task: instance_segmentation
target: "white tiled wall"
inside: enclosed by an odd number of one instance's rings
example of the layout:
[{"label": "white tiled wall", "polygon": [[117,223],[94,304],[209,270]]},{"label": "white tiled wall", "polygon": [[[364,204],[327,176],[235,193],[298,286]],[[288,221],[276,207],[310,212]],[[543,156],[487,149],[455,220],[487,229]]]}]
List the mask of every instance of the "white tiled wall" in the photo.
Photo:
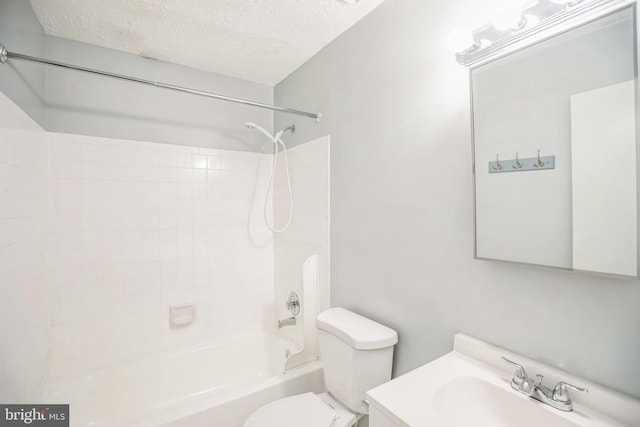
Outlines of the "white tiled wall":
[{"label": "white tiled wall", "polygon": [[[52,362],[54,376],[77,373],[89,369],[221,340],[239,334],[260,334],[275,323],[273,312],[273,241],[262,220],[262,209],[270,168],[269,156],[259,154],[62,134],[49,134],[50,157],[47,273],[51,290]],[[196,303],[196,321],[188,327],[169,327],[169,305]]]},{"label": "white tiled wall", "polygon": [[[293,215],[290,227],[284,232],[275,234],[275,298],[276,315],[280,318],[290,317],[291,313],[286,308],[285,303],[290,291],[294,291],[303,298],[303,304],[307,302],[302,291],[303,264],[308,257],[318,254],[319,289],[315,299],[309,298],[308,301],[317,301],[317,309],[321,311],[329,307],[329,199],[330,193],[329,176],[329,135],[296,147],[287,151],[293,197]],[[298,355],[288,363],[289,367],[317,357],[317,337],[313,334],[304,335],[304,325],[299,322],[294,326],[281,329],[282,335],[305,347],[303,354]],[[286,222],[289,212],[289,203],[288,188],[283,166],[284,162],[279,162],[274,185],[274,212],[277,228],[281,228]],[[305,318],[305,322],[315,322],[315,319]]]},{"label": "white tiled wall", "polygon": [[0,325],[0,361],[0,401],[9,403],[34,402],[44,388],[47,379],[49,330],[48,321],[48,295],[43,276],[45,249],[45,238],[47,145],[45,132],[0,92]]},{"label": "white tiled wall", "polygon": [[[6,327],[0,328],[0,354],[4,365],[0,371],[0,401],[35,402],[50,379],[161,353],[169,353],[242,335],[276,332],[276,317],[283,315],[284,295],[301,286],[302,262],[312,254],[320,255],[320,307],[328,308],[328,137],[289,151],[295,206],[291,229],[274,239],[263,223],[262,210],[271,167],[270,155],[121,140],[45,132],[0,93],[0,320]],[[169,305],[195,303],[197,319],[187,327],[169,326]],[[286,192],[280,172],[276,178],[274,202],[277,223],[286,215]],[[274,314],[274,287],[277,298]]]}]

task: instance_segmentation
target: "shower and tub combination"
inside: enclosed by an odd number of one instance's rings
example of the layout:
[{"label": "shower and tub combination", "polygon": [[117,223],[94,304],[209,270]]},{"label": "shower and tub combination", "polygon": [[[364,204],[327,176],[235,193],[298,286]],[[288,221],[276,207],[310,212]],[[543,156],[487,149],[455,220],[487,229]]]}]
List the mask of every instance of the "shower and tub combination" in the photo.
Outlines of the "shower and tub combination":
[{"label": "shower and tub combination", "polygon": [[[39,402],[70,404],[72,426],[172,427],[239,426],[258,406],[294,394],[325,391],[318,357],[315,315],[328,306],[329,136],[288,149],[285,145],[286,133],[296,131],[293,125],[272,134],[255,123],[245,123],[253,131],[237,131],[249,140],[257,129],[272,145],[273,153],[266,154],[45,132],[7,98],[0,94],[3,117],[19,117],[37,134],[48,163],[44,169],[47,186],[47,244],[43,278],[54,297],[48,301],[50,314],[49,378],[43,383]],[[0,136],[17,145],[25,135],[0,129]],[[33,59],[4,51],[3,59]]]},{"label": "shower and tub combination", "polygon": [[[290,190],[286,178],[278,179],[278,175],[287,173],[278,167],[275,178],[269,167],[272,163],[271,155],[236,154],[207,151],[207,159],[219,159],[230,164],[239,163],[241,171],[260,176],[246,193],[243,203],[251,209],[245,226],[251,229],[252,239],[257,235],[273,242],[265,248],[254,249],[258,252],[282,251],[283,255],[270,261],[260,256],[249,262],[263,264],[261,273],[249,269],[234,272],[223,266],[209,266],[205,277],[174,275],[176,282],[167,294],[156,295],[152,292],[153,278],[144,274],[144,268],[173,268],[171,261],[140,263],[141,271],[126,271],[137,264],[129,264],[125,254],[112,255],[126,262],[123,272],[113,271],[121,263],[102,265],[109,275],[119,273],[130,277],[124,284],[124,299],[127,304],[149,304],[149,299],[157,304],[127,318],[124,328],[136,328],[136,323],[147,323],[146,328],[161,341],[177,343],[175,352],[169,344],[155,352],[141,348],[127,348],[136,335],[145,334],[144,330],[127,332],[102,323],[111,317],[100,320],[96,327],[78,325],[91,335],[108,335],[103,342],[87,343],[87,350],[75,352],[67,347],[74,336],[73,323],[56,323],[52,327],[64,335],[60,343],[54,338],[53,347],[54,377],[40,401],[44,403],[70,403],[74,426],[209,426],[212,419],[226,426],[240,426],[245,418],[259,406],[282,397],[309,391],[321,392],[324,386],[314,338],[314,323],[304,319],[315,319],[320,299],[320,257],[329,255],[325,241],[320,249],[313,241],[307,242],[307,258],[301,259],[304,252],[287,248],[291,241],[307,233],[298,222],[289,221],[288,231],[270,235],[263,216],[270,220],[272,198],[264,199],[261,194],[281,194],[283,216],[288,218]],[[292,149],[289,165],[299,178],[293,185],[305,185],[304,162],[319,152],[326,152],[326,142],[318,141]],[[55,135],[49,141],[54,159],[71,145],[108,152],[104,144],[85,137]],[[195,317],[169,325],[167,308],[173,302],[195,306]],[[242,232],[240,227],[234,227],[237,237],[222,246],[216,241],[209,243],[207,250],[216,252],[230,250],[233,254],[219,254],[231,263],[241,260],[233,253]],[[108,359],[104,363],[83,369],[71,366],[79,355],[89,361],[94,355]],[[228,284],[232,289],[217,289],[215,284],[218,279],[232,280],[233,275],[243,274],[249,286],[244,292],[242,282]],[[305,206],[302,202],[296,211],[296,219],[305,220]],[[193,280],[195,289],[172,295]],[[155,349],[160,345],[148,339],[139,343]],[[52,254],[52,262],[67,257],[64,253]],[[247,168],[258,157],[258,172]],[[206,199],[224,204],[228,200],[224,197]],[[53,199],[63,202],[64,198],[54,190]],[[139,279],[149,291],[137,290]],[[66,316],[67,306],[54,307]],[[202,201],[195,197],[186,203],[198,204]],[[159,203],[172,203],[168,197],[159,199]],[[160,276],[159,285],[164,287],[165,276]],[[247,238],[245,245],[253,246],[253,241]],[[139,352],[140,357],[122,355]],[[115,310],[132,310],[125,305]],[[192,215],[194,221],[200,213],[194,211]],[[133,142],[120,142],[122,148]],[[273,263],[271,267],[263,265],[265,261]],[[116,283],[107,283],[105,291]],[[107,141],[111,147],[118,141]],[[191,250],[199,250],[195,242]],[[271,208],[265,210],[265,200]],[[239,199],[228,199],[235,204]],[[121,350],[105,347],[118,346]],[[290,270],[297,265],[298,271]]]},{"label": "shower and tub combination", "polygon": [[[263,305],[262,324],[250,323],[230,334],[219,333],[223,338],[209,344],[206,339],[185,346],[176,352],[171,350],[136,358],[121,359],[114,363],[80,372],[70,372],[60,368],[61,375],[51,382],[41,401],[48,403],[70,403],[73,413],[73,426],[180,427],[210,426],[213,419],[217,425],[238,426],[257,408],[271,401],[294,394],[323,391],[322,367],[317,358],[315,319],[320,307],[320,256],[315,253],[302,260],[303,251],[294,250],[290,259],[274,259],[274,282],[270,297],[265,286],[259,285],[263,293],[261,300]],[[235,302],[241,301],[241,293],[229,297],[235,303],[228,309],[216,308],[232,315],[212,318],[207,309],[216,309],[215,303],[196,304],[196,315],[193,324],[170,326],[163,339],[172,339],[188,333],[202,321],[212,328],[232,328],[247,315],[242,310],[253,312],[261,307],[248,300],[236,307]],[[305,169],[304,163],[318,153],[326,152],[326,141],[317,141],[291,150],[292,158],[291,166],[299,178],[298,184],[304,186],[305,178],[299,174]],[[261,181],[255,184],[265,192],[281,193],[285,215],[291,205],[287,202],[290,191],[285,179],[271,191],[273,174],[263,167]],[[288,232],[275,234],[273,247],[289,253],[292,236],[306,234],[294,221],[290,221]],[[254,221],[249,221],[248,227],[265,228],[265,222],[256,212],[264,213],[264,199],[255,196],[253,201]],[[328,256],[327,242],[309,242],[305,246]],[[296,212],[296,218],[305,219],[305,207],[302,202]],[[270,155],[260,155],[261,166],[268,166],[271,161]],[[163,327],[167,322],[161,315],[154,318]],[[290,265],[298,265],[300,270],[292,273]],[[280,262],[285,273],[280,275]],[[217,272],[210,270],[213,280]],[[279,169],[277,173],[285,175],[285,171]],[[202,327],[200,336],[207,334]],[[54,137],[52,145],[59,144]]]}]

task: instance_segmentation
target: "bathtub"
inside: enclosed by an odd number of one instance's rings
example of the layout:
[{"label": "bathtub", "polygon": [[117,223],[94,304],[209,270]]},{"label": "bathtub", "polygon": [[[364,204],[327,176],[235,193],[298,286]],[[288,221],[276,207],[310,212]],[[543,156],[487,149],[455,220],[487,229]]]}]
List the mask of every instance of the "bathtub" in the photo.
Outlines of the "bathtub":
[{"label": "bathtub", "polygon": [[43,403],[70,403],[70,427],[241,427],[245,419],[257,408],[276,399],[309,391],[324,392],[321,363],[316,361],[283,373],[286,354],[290,349],[287,342],[275,336],[266,336],[238,339],[174,354],[101,369],[80,377],[53,382],[42,399]]}]

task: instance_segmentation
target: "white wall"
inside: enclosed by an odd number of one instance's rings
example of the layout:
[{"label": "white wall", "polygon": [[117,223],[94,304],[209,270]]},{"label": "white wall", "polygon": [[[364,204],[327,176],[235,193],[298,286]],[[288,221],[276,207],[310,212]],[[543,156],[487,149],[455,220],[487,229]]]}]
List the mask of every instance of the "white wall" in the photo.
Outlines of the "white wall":
[{"label": "white wall", "polygon": [[[50,133],[49,211],[47,277],[51,291],[52,369],[54,377],[85,372],[91,369],[223,340],[238,335],[254,335],[274,331],[273,298],[273,239],[262,221],[262,206],[270,169],[268,155],[175,145]],[[169,305],[196,304],[196,320],[189,326],[171,327],[169,323]]]},{"label": "white wall", "polygon": [[46,207],[46,189],[47,151],[46,134],[37,124],[4,95],[0,92],[0,321],[3,326],[0,330],[0,402],[33,403],[44,389],[48,378],[49,332],[49,298],[44,278]]},{"label": "white wall", "polygon": [[[468,74],[466,69],[458,65],[446,46],[447,34],[458,25],[475,26],[487,21],[499,1],[451,0],[388,0],[275,87],[275,102],[324,113],[322,122],[299,121],[291,143],[299,144],[322,135],[331,134],[331,305],[347,307],[396,329],[399,333],[394,375],[402,374],[451,350],[454,333],[463,332],[586,377],[640,398],[640,328],[640,282],[636,280],[617,280],[482,261],[473,260],[473,201]],[[286,118],[276,115],[275,129],[289,124]]]}]

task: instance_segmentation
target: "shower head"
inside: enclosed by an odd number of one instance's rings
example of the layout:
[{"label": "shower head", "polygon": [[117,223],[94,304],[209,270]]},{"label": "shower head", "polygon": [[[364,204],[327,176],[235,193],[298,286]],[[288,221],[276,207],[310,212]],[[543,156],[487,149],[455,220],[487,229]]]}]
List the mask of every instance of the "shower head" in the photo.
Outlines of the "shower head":
[{"label": "shower head", "polygon": [[245,122],[245,126],[250,129],[256,129],[257,125],[255,123],[251,122]]},{"label": "shower head", "polygon": [[285,132],[288,130],[292,132],[293,133],[295,133],[296,128],[295,124],[294,124],[282,129],[280,132],[284,133]]},{"label": "shower head", "polygon": [[274,139],[279,140],[282,136],[287,130],[291,131],[293,134],[295,131],[295,125],[295,124],[282,129],[279,131],[274,135]]}]

